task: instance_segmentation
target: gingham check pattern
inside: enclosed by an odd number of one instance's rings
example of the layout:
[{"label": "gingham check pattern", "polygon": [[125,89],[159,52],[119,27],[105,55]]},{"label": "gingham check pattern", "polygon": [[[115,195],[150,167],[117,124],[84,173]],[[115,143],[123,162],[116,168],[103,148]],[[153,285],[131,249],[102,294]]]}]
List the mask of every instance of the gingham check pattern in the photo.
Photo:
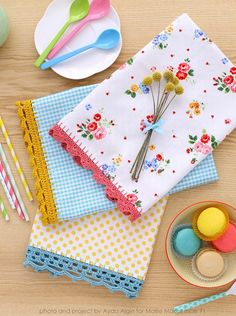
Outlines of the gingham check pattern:
[{"label": "gingham check pattern", "polygon": [[[73,89],[38,99],[33,101],[33,109],[38,127],[44,153],[52,186],[57,212],[58,220],[62,221],[84,216],[86,215],[108,210],[114,208],[114,204],[105,197],[104,185],[100,185],[95,182],[90,171],[78,166],[66,152],[61,149],[60,145],[51,138],[48,134],[49,129],[78,104],[97,86],[91,85]],[[173,193],[199,185],[209,182],[216,181],[218,178],[213,156],[209,156],[201,163],[169,193]]]}]

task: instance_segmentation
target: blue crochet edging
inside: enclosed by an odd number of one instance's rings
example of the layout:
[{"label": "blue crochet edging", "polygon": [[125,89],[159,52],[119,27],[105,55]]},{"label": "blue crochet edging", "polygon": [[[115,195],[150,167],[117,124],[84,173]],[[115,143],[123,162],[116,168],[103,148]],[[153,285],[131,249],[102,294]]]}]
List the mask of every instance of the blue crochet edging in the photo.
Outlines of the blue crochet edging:
[{"label": "blue crochet edging", "polygon": [[106,269],[102,268],[69,258],[54,253],[30,246],[27,247],[25,262],[24,260],[24,265],[33,267],[34,270],[38,272],[46,271],[50,272],[54,276],[60,276],[65,275],[70,278],[74,281],[83,280],[89,283],[93,286],[104,286],[109,289],[110,292],[122,292],[129,298],[133,298],[137,297],[142,287],[143,281],[137,279],[129,276]]}]

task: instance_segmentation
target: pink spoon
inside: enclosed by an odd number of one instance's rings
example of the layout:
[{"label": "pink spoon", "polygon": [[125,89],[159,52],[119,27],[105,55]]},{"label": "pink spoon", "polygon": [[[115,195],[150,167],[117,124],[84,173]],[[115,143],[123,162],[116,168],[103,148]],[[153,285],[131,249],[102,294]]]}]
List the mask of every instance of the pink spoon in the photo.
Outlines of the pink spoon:
[{"label": "pink spoon", "polygon": [[110,0],[94,0],[91,4],[89,12],[87,16],[83,20],[76,24],[72,31],[57,43],[57,44],[52,50],[49,54],[47,58],[50,59],[54,57],[83,27],[85,25],[89,22],[100,19],[104,17],[109,13],[110,7]]}]

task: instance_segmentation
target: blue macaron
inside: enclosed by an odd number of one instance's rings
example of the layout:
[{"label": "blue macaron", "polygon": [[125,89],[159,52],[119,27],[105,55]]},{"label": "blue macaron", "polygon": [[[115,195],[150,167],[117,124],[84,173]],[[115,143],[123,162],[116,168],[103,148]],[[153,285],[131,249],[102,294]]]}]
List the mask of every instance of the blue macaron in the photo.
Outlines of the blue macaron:
[{"label": "blue macaron", "polygon": [[194,230],[190,227],[181,227],[183,228],[176,229],[173,235],[173,246],[174,250],[178,255],[186,257],[190,257],[194,255],[200,249],[201,245],[201,241],[199,237],[195,234]]}]

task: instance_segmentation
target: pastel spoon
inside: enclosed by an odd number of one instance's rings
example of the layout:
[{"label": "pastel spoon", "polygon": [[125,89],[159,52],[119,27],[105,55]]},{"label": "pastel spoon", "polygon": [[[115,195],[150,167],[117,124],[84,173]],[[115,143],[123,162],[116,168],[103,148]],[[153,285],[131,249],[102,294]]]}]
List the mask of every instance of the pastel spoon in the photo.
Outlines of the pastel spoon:
[{"label": "pastel spoon", "polygon": [[69,26],[73,23],[83,19],[85,17],[86,17],[89,11],[89,4],[88,0],[74,0],[71,5],[70,8],[69,17],[65,24],[64,25],[49,44],[43,52],[35,62],[35,66],[38,67],[42,64],[52,49],[62,36]]},{"label": "pastel spoon", "polygon": [[49,54],[47,58],[49,59],[54,58],[57,53],[78,33],[87,23],[96,20],[100,19],[104,17],[109,13],[111,5],[110,4],[110,0],[93,0],[93,1],[90,6],[89,13],[83,20],[75,25],[71,32],[59,41]]},{"label": "pastel spoon", "polygon": [[176,313],[184,312],[184,311],[192,309],[197,307],[208,303],[219,299],[225,297],[229,295],[236,295],[236,282],[235,282],[228,291],[227,291],[217,294],[204,298],[194,301],[187,303],[174,307],[173,311]]},{"label": "pastel spoon", "polygon": [[61,56],[55,58],[45,62],[41,65],[41,69],[45,70],[72,57],[91,49],[97,48],[98,49],[105,50],[109,50],[115,48],[118,44],[120,40],[120,34],[117,30],[113,29],[109,29],[104,31],[100,34],[95,42],[71,52]]}]

